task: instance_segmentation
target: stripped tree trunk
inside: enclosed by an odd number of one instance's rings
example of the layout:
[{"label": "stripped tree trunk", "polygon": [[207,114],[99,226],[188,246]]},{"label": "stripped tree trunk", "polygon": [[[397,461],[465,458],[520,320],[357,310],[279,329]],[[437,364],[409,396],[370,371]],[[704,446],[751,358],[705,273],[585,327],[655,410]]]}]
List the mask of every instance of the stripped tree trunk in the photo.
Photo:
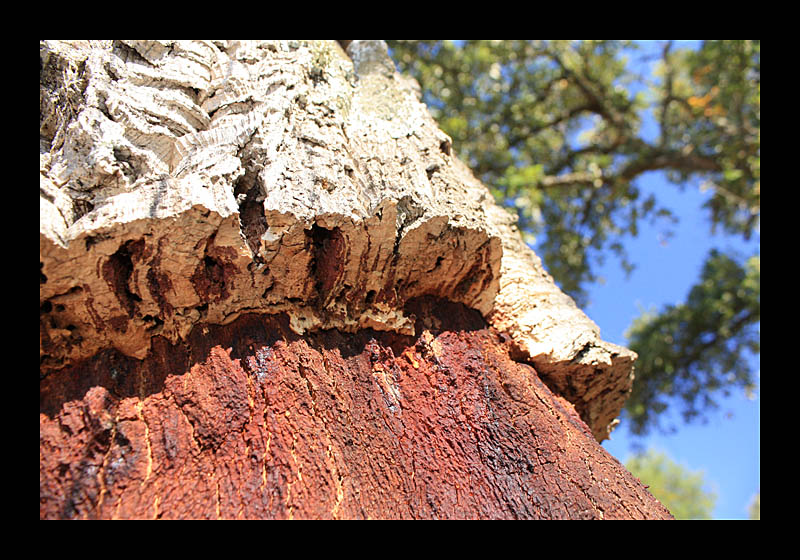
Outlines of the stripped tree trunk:
[{"label": "stripped tree trunk", "polygon": [[152,41],[40,43],[40,518],[670,518],[668,511],[597,442],[606,438],[632,385],[634,353],[601,340],[596,326],[557,287],[487,190],[456,157],[449,139],[429,116],[414,83],[397,75],[381,41],[320,41]]}]

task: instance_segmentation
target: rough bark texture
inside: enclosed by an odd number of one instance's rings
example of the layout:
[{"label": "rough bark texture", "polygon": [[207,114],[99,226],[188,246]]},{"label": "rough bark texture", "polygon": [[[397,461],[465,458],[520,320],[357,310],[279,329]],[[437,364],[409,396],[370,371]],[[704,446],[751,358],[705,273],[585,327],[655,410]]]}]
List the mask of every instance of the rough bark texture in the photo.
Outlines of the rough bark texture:
[{"label": "rough bark texture", "polygon": [[366,329],[352,335],[331,330],[298,336],[285,316],[245,314],[228,326],[196,325],[185,342],[175,346],[160,337],[143,363],[108,349],[81,365],[50,376],[41,384],[41,475],[40,512],[43,517],[115,518],[358,518],[625,519],[669,516],[632,475],[600,448],[570,404],[547,389],[530,366],[512,361],[501,336],[476,313],[458,304],[423,299],[409,304],[409,310],[437,326],[418,321],[416,337]]},{"label": "rough bark texture", "polygon": [[450,143],[418,100],[415,85],[396,74],[382,41],[351,41],[345,53],[337,42],[47,41],[40,44],[40,517],[409,518],[610,518],[669,517],[667,511],[594,441],[606,438],[630,388],[634,353],[601,340],[596,326],[559,290],[486,189],[453,154]]}]

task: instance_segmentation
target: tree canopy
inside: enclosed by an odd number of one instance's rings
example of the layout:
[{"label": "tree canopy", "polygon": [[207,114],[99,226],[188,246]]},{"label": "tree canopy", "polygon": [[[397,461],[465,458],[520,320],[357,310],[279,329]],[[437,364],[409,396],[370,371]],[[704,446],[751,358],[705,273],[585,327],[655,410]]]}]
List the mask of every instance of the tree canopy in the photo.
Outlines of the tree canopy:
[{"label": "tree canopy", "polygon": [[[760,208],[760,42],[754,40],[705,41],[696,49],[680,48],[671,41],[659,42],[657,54],[632,41],[388,41],[398,68],[419,80],[425,101],[461,156],[501,203],[517,215],[524,238],[535,246],[552,276],[580,304],[585,304],[587,286],[598,280],[596,271],[610,253],[626,271],[634,269],[621,241],[637,234],[643,220],[661,220],[671,228],[680,220],[653,195],[643,195],[638,179],[647,172],[660,171],[680,189],[689,186],[712,190],[706,204],[711,232],[721,231],[748,239],[759,234]],[[713,251],[707,258],[699,281],[690,291],[686,302],[643,314],[629,329],[629,346],[640,354],[633,393],[625,408],[634,432],[642,434],[659,425],[659,415],[676,396],[687,420],[703,416],[702,412],[715,404],[717,396],[735,386],[753,389],[756,380],[743,353],[760,351],[760,255],[739,256]],[[658,61],[655,77],[635,73],[629,61],[656,56]],[[642,126],[644,113],[649,111],[659,130],[646,134]]]},{"label": "tree canopy", "polygon": [[702,471],[694,472],[670,459],[666,454],[651,449],[646,452],[636,455],[627,461],[625,465],[627,469],[649,487],[649,491],[679,520],[691,520],[710,519],[717,498],[715,492],[704,489],[707,485]]}]

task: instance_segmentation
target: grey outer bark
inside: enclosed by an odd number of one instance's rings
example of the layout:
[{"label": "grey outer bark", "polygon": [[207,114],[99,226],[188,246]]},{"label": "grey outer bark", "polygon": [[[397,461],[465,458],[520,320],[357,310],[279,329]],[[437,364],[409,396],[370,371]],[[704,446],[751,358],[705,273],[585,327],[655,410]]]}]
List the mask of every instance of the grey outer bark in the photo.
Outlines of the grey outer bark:
[{"label": "grey outer bark", "polygon": [[554,283],[535,254],[522,241],[510,215],[495,204],[490,193],[454,155],[450,139],[440,130],[419,99],[418,85],[396,73],[383,41],[351,41],[346,52],[334,41],[42,41],[40,51],[40,376],[112,346],[131,357],[144,358],[155,334],[179,342],[197,322],[228,324],[245,312],[287,313],[295,332],[334,328],[351,332],[365,328],[413,333],[414,318],[403,314],[405,302],[426,294],[465,304],[481,312],[491,325],[507,335],[518,360],[532,364],[551,388],[572,402],[599,442],[608,437],[632,384],[635,353],[601,340],[599,330]]}]

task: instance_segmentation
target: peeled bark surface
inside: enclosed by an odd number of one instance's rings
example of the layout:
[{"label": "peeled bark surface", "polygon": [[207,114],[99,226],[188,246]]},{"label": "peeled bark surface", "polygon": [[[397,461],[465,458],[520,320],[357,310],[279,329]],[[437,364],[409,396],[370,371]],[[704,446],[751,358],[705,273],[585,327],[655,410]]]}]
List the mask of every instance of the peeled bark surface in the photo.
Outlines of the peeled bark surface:
[{"label": "peeled bark surface", "polygon": [[108,518],[431,519],[623,519],[668,518],[669,514],[617,461],[600,448],[569,402],[551,393],[530,366],[512,361],[502,337],[475,312],[459,304],[425,300],[408,304],[411,312],[434,324],[418,321],[416,337],[364,329],[353,335],[332,330],[299,336],[291,330],[287,316],[244,315],[227,326],[198,325],[181,345],[174,346],[162,339],[154,343],[152,354],[141,363],[112,350],[104,352],[78,367],[64,370],[42,382],[40,515],[44,517]]},{"label": "peeled bark surface", "polygon": [[453,148],[419,101],[416,84],[396,74],[382,41],[349,41],[346,52],[334,41],[45,41],[40,44],[40,516],[44,518],[182,517],[187,518],[660,518],[669,514],[597,444],[608,436],[632,383],[635,354],[600,339],[598,328],[557,287],[516,231],[513,221],[453,153]]}]

